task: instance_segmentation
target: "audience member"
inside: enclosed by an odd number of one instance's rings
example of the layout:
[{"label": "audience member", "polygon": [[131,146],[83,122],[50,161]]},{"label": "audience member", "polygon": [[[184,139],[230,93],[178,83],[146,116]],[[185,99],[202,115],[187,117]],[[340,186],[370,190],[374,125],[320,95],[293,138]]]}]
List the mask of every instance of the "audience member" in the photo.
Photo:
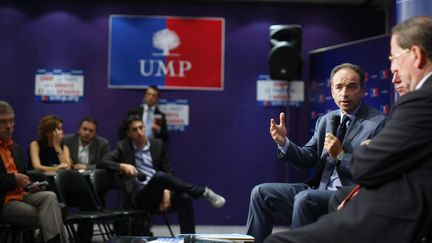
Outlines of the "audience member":
[{"label": "audience member", "polygon": [[78,133],[66,135],[63,139],[64,144],[69,148],[72,161],[73,165],[73,169],[80,170],[90,170],[96,168],[96,162],[102,158],[105,154],[109,153],[110,149],[108,140],[96,134],[97,130],[97,122],[93,118],[87,117],[82,120],[78,129]]},{"label": "audience member", "polygon": [[[77,133],[66,135],[63,139],[64,144],[69,148],[73,166],[72,168],[76,170],[90,170],[95,169],[97,162],[102,159],[102,157],[110,151],[108,139],[96,135],[97,129],[97,120],[86,116],[81,122]],[[93,234],[93,222],[82,222],[78,224],[78,233],[81,243],[91,242]]]},{"label": "audience member", "polygon": [[[160,97],[160,91],[157,86],[151,85],[145,91],[143,99],[144,103],[140,106],[132,109],[128,111],[126,118],[131,115],[136,114],[140,116],[145,125],[146,129],[145,133],[147,137],[152,138],[160,138],[165,144],[168,140],[169,136],[167,128],[167,124],[165,114],[159,109],[157,105]],[[119,138],[123,139],[127,137],[127,128],[126,121],[123,122],[119,130]]]},{"label": "audience member", "polygon": [[[287,133],[284,113],[280,113],[280,125],[271,118],[270,127],[270,133],[273,139],[278,146],[278,157],[282,160],[301,168],[309,168],[316,167],[316,174],[305,183],[290,184],[286,183],[266,183],[257,186],[252,190],[247,223],[247,234],[254,236],[256,242],[260,243],[272,232],[274,217],[278,216],[292,228],[296,228],[314,221],[327,212],[329,199],[332,193],[340,186],[353,185],[350,162],[353,150],[357,146],[363,141],[371,138],[379,132],[383,125],[385,117],[378,111],[364,104],[362,100],[364,95],[364,71],[357,65],[346,63],[335,67],[331,73],[330,80],[332,95],[336,104],[340,109],[328,113],[317,120],[314,134],[308,143],[302,147],[295,144],[286,137]],[[338,132],[334,131],[334,123],[340,124]]]},{"label": "audience member", "polygon": [[432,159],[432,151],[429,147],[432,143],[432,72],[432,18],[419,16],[408,19],[392,28],[391,45],[391,71],[407,84],[410,92],[402,96],[394,105],[382,131],[367,144],[356,148],[353,155],[352,168],[353,178],[361,187],[357,195],[341,209],[321,217],[317,222],[291,231],[275,233],[266,239],[266,243],[298,243],[302,242],[319,243],[349,242],[354,243],[396,242],[400,243],[423,242],[421,232],[430,234],[430,228],[423,231],[419,231],[427,222],[431,223],[432,191],[431,169]]},{"label": "audience member", "polygon": [[153,210],[168,211],[173,210],[178,211],[180,227],[181,233],[195,233],[194,211],[191,198],[196,199],[202,196],[210,202],[216,208],[222,207],[225,203],[225,199],[207,187],[201,187],[185,182],[171,174],[172,168],[163,143],[160,139],[146,138],[145,133],[145,126],[140,116],[133,115],[127,118],[128,131],[127,129],[128,138],[120,141],[112,152],[105,156],[98,166],[99,167],[120,172],[125,176],[125,189],[131,197],[133,206],[140,209],[155,211]]},{"label": "audience member", "polygon": [[64,135],[63,130],[63,121],[57,115],[49,115],[42,118],[38,126],[38,131],[39,139],[31,142],[30,145],[30,156],[33,169],[39,171],[47,173],[51,173],[61,169],[71,169],[71,162],[69,149],[62,141]]},{"label": "audience member", "polygon": [[18,224],[31,228],[40,228],[42,237],[45,242],[67,242],[67,240],[62,219],[61,211],[57,199],[56,194],[50,191],[42,191],[43,187],[35,186],[25,191],[26,186],[32,183],[26,173],[26,168],[25,157],[22,147],[12,140],[12,136],[14,131],[15,117],[15,113],[12,107],[6,101],[0,101],[0,162],[3,166],[0,166],[0,217],[2,222]]}]

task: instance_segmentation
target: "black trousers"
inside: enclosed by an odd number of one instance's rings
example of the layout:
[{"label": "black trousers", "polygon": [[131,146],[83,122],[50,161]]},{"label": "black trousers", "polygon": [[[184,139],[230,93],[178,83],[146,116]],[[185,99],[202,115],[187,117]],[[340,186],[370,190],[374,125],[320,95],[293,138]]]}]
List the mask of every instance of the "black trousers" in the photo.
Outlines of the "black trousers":
[{"label": "black trousers", "polygon": [[204,188],[186,182],[165,172],[157,171],[145,187],[136,192],[134,204],[137,208],[154,212],[159,212],[159,205],[160,205],[164,189],[167,189],[173,192],[171,198],[171,208],[168,212],[178,212],[178,214],[181,234],[188,233],[195,233],[195,227],[194,212],[192,200],[200,197],[204,192]]}]

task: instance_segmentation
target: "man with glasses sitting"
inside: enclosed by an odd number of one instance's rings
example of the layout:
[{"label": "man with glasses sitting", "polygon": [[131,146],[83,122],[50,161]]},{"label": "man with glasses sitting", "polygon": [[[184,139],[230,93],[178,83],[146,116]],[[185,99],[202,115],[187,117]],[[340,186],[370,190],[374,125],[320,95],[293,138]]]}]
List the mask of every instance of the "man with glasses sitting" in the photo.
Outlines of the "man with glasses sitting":
[{"label": "man with glasses sitting", "polygon": [[60,242],[67,242],[61,213],[55,192],[49,191],[42,191],[43,187],[36,185],[31,187],[27,187],[31,182],[29,178],[26,174],[24,153],[20,145],[19,145],[12,140],[12,135],[14,131],[14,125],[15,113],[12,107],[6,101],[0,101],[0,200],[0,208],[1,222],[21,225],[25,227],[34,228],[39,227],[44,241],[49,243]]}]

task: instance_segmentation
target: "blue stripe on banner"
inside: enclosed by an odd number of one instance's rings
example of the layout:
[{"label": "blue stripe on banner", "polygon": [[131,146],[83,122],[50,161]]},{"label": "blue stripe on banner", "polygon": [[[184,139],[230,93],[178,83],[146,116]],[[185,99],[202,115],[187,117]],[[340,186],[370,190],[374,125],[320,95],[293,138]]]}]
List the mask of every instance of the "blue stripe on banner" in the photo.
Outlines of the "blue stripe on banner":
[{"label": "blue stripe on banner", "polygon": [[154,85],[161,86],[165,86],[165,76],[154,77],[150,80],[146,80],[141,73],[141,67],[147,65],[147,69],[153,64],[160,61],[165,64],[165,56],[155,56],[154,54],[162,51],[153,47],[152,37],[154,33],[162,29],[166,28],[166,18],[126,18],[123,16],[111,16],[110,45],[110,59],[109,74],[110,84],[115,86],[120,85],[124,87],[145,86]]}]

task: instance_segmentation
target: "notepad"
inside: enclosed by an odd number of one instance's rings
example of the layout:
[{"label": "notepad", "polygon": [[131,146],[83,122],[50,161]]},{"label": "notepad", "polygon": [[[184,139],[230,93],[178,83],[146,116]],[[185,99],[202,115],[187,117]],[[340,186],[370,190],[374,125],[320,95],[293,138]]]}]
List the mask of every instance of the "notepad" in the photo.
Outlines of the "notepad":
[{"label": "notepad", "polygon": [[184,239],[184,243],[207,243],[216,242],[214,243],[221,242],[253,242],[255,238],[249,235],[232,233],[229,234],[181,234],[176,236],[179,237],[183,237]]}]

